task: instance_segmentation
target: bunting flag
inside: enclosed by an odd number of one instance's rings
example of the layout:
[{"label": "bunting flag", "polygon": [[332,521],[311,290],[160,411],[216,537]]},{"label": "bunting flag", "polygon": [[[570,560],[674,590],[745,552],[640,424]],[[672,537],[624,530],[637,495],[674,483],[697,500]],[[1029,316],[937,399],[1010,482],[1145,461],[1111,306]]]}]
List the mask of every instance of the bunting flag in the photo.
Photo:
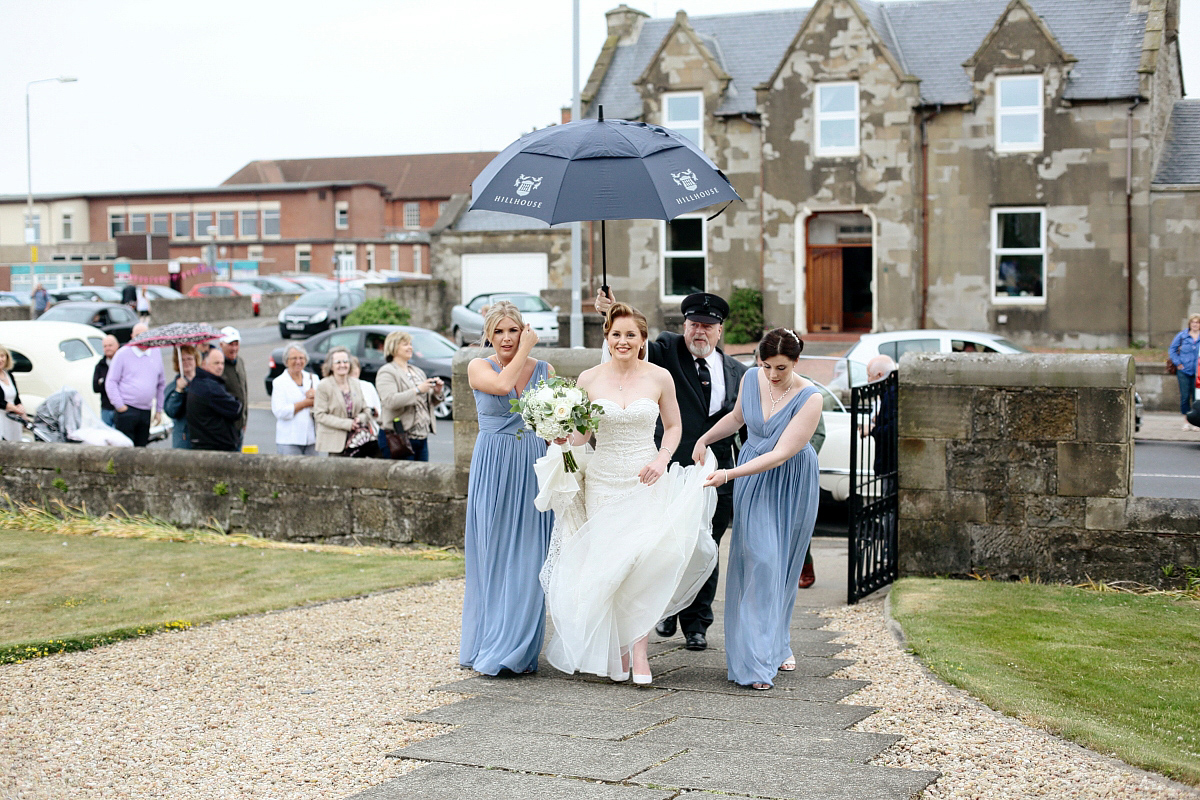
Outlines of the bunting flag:
[{"label": "bunting flag", "polygon": [[[170,280],[169,276],[149,276],[129,275],[124,278],[125,283],[140,284],[155,284],[164,285],[168,284]],[[178,273],[181,278],[191,277],[203,273],[215,273],[217,268],[204,264],[199,264],[195,266],[187,269],[183,269]]]}]

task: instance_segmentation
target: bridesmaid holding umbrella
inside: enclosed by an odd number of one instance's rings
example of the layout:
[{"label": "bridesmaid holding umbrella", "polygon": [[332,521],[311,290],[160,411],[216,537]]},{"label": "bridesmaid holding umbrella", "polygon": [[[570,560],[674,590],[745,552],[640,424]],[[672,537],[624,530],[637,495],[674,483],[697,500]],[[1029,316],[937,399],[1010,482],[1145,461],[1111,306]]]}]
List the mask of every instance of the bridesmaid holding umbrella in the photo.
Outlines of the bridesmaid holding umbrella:
[{"label": "bridesmaid holding umbrella", "polygon": [[553,522],[552,513],[538,511],[533,504],[539,490],[533,464],[546,453],[546,443],[530,432],[518,439],[516,433],[526,426],[519,413],[510,410],[510,402],[552,374],[549,364],[529,356],[538,338],[531,326],[524,324],[519,310],[511,302],[499,301],[487,311],[482,335],[496,351],[490,357],[471,360],[467,371],[478,411],[479,429],[470,466],[464,548],[466,578],[459,663],[484,674],[536,672],[545,630],[545,600],[538,576],[546,558]]},{"label": "bridesmaid holding umbrella", "polygon": [[803,561],[814,530],[819,497],[817,455],[809,442],[820,421],[823,402],[817,387],[794,371],[804,343],[790,329],[776,328],[765,335],[758,349],[762,365],[745,373],[735,408],[697,441],[694,458],[701,458],[708,443],[733,434],[745,423],[749,435],[734,469],[712,472],[706,485],[720,486],[735,478],[734,511],[729,563],[726,578],[725,645],[729,680],[759,690],[770,689],[778,671],[794,671],[796,663],[790,644],[790,627]]}]

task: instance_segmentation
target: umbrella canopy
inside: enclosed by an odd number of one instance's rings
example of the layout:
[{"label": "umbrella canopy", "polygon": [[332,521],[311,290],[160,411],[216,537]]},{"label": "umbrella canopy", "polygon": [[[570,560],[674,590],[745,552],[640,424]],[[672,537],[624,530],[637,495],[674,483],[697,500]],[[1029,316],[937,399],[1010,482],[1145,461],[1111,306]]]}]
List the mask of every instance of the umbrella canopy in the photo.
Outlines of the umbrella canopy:
[{"label": "umbrella canopy", "polygon": [[131,340],[130,344],[147,348],[179,346],[211,341],[222,337],[221,332],[209,324],[203,323],[190,323],[183,322],[169,324],[154,328]]},{"label": "umbrella canopy", "polygon": [[605,219],[670,219],[693,211],[740,198],[728,179],[696,144],[674,131],[660,126],[618,119],[604,119],[601,105],[598,119],[586,119],[531,132],[498,154],[472,183],[473,201],[470,208],[505,212],[536,218],[550,224],[572,221],[597,220],[601,221],[602,289],[607,294]]},{"label": "umbrella canopy", "polygon": [[671,219],[682,214],[740,198],[725,176],[694,142],[671,130],[660,126],[617,119],[606,119],[582,120],[529,133],[500,153],[472,183],[473,197],[471,208],[506,212],[537,218],[549,224],[571,221],[630,219]]}]

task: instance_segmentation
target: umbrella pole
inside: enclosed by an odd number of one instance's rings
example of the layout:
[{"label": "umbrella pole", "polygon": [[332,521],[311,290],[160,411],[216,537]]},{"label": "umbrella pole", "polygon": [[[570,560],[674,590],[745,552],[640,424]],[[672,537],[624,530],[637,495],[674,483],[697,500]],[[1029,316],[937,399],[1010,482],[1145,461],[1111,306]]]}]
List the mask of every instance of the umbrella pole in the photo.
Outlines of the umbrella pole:
[{"label": "umbrella pole", "polygon": [[609,287],[607,283],[607,270],[606,247],[606,236],[605,221],[601,219],[602,261],[602,284],[601,291],[607,298],[609,295]]}]

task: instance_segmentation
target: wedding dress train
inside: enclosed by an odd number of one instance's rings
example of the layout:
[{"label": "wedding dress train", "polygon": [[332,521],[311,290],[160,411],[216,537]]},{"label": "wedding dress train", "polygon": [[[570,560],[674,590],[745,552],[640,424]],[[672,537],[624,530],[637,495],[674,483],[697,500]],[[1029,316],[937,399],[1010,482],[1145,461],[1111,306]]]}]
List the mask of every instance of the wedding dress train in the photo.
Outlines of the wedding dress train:
[{"label": "wedding dress train", "polygon": [[605,408],[596,436],[596,449],[587,462],[582,492],[558,496],[555,506],[556,521],[547,562],[541,576],[555,633],[546,653],[552,666],[566,673],[582,672],[622,679],[628,670],[622,668],[621,656],[659,620],[688,607],[716,565],[717,553],[710,529],[716,501],[715,489],[702,487],[706,477],[717,468],[710,450],[703,465],[684,467],[674,463],[652,487],[639,483],[638,472],[655,458],[654,429],[660,411],[654,399],[642,398],[625,407],[607,399],[596,401]]}]

